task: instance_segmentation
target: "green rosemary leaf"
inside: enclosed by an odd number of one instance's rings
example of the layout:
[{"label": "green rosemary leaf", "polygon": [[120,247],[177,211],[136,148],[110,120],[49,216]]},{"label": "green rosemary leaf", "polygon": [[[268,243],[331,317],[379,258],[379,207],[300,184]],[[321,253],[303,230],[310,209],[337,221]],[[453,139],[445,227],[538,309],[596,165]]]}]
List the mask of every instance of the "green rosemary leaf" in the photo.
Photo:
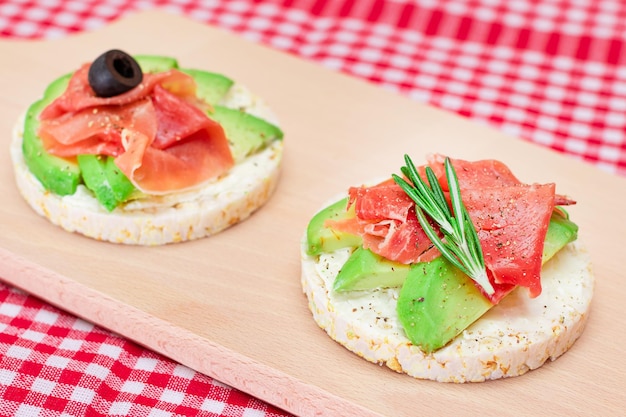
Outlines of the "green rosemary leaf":
[{"label": "green rosemary leaf", "polygon": [[458,260],[454,253],[454,248],[450,249],[449,245],[448,245],[440,239],[436,232],[431,226],[429,222],[426,218],[424,213],[422,209],[416,206],[416,213],[419,221],[424,231],[431,241],[440,252],[455,266],[462,271],[467,274],[467,270]]},{"label": "green rosemary leaf", "polygon": [[466,228],[469,232],[467,236],[469,242],[469,246],[472,252],[471,257],[479,261],[479,266],[484,269],[484,257],[477,232],[470,219],[466,209],[464,211],[465,222],[467,222],[467,226]]},{"label": "green rosemary leaf", "polygon": [[447,202],[443,191],[439,185],[438,179],[431,168],[427,166],[426,173],[429,184],[435,200],[437,204],[441,210],[444,214],[448,214],[447,206]]},{"label": "green rosemary leaf", "polygon": [[[409,156],[405,155],[405,166],[401,168],[401,172],[409,181],[393,173],[392,178],[415,203],[415,210],[420,224],[428,237],[446,259],[481,286],[487,294],[491,294],[495,291],[488,279],[485,267],[484,257],[477,232],[463,203],[457,175],[449,159],[445,159],[444,167],[449,190],[451,210],[444,193],[434,172],[429,166],[425,168],[426,177],[428,184],[423,180]],[[443,239],[432,226],[427,216],[438,226]]]}]

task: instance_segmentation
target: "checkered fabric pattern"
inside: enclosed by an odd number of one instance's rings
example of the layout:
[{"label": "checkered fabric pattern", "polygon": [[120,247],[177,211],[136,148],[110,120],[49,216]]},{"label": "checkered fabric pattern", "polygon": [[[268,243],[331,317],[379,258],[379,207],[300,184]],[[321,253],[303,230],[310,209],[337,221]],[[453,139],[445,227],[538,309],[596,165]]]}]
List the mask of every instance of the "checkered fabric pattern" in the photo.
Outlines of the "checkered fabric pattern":
[{"label": "checkered fabric pattern", "polygon": [[[418,101],[452,111],[520,138],[583,160],[618,176],[626,174],[626,2],[615,0],[269,0],[180,0],[160,1],[90,0],[80,1],[42,0],[1,0],[0,5],[0,36],[19,38],[56,38],[80,31],[96,29],[128,13],[149,8],[159,8],[226,29],[244,37],[365,80]],[[0,416],[124,415],[145,416],[199,415],[218,416],[285,416],[281,411],[69,315],[11,287],[0,285]]]},{"label": "checkered fabric pattern", "polygon": [[156,417],[177,416],[275,417],[289,415],[250,396],[160,356],[120,337],[50,306],[34,297],[0,283],[0,415],[8,417],[59,416],[144,416]]},{"label": "checkered fabric pattern", "polygon": [[626,175],[626,8],[626,3],[616,0],[588,1],[566,0],[539,1],[473,0],[248,0],[212,1],[184,0],[162,1],[43,1],[5,0],[0,6],[0,34],[25,38],[55,38],[79,31],[97,29],[113,19],[134,11],[156,7],[230,30],[242,36],[369,81],[417,100],[455,112],[510,134],[589,162],[609,172]]}]

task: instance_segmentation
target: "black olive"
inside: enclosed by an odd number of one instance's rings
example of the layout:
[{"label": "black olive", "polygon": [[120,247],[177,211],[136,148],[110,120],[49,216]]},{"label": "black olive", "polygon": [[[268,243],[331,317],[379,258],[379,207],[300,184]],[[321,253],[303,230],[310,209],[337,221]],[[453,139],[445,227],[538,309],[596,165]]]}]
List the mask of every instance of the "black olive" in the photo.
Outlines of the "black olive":
[{"label": "black olive", "polygon": [[109,50],[98,57],[91,65],[88,74],[88,81],[97,96],[102,97],[112,97],[126,92],[139,85],[143,79],[143,75],[140,66],[133,57],[122,51],[118,50]]}]

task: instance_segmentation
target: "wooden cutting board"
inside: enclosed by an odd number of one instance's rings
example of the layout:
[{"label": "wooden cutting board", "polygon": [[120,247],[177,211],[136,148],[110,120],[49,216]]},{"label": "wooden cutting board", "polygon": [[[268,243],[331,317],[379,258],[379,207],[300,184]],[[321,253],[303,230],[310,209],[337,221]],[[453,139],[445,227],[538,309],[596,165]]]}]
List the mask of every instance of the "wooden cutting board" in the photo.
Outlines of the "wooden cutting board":
[{"label": "wooden cutting board", "polygon": [[[96,32],[53,41],[0,41],[0,127],[1,135],[0,170],[0,278],[66,310],[119,333],[188,366],[301,416],[361,416],[468,415],[616,415],[625,408],[624,381],[626,274],[623,240],[626,236],[626,181],[573,159],[536,146],[305,61],[246,41],[232,34],[162,12],[135,14]],[[457,385],[415,380],[362,360],[333,342],[313,322],[300,287],[299,240],[310,217],[325,201],[350,186],[399,171],[404,152],[419,160],[432,151],[466,159],[497,158],[507,163],[524,182],[557,182],[559,191],[575,197],[579,204],[570,210],[593,257],[597,279],[593,309],[585,334],[564,357],[522,377],[486,383]],[[248,220],[216,236],[194,242],[160,247],[127,247],[99,242],[65,232],[37,216],[22,200],[14,186],[8,149],[12,125],[26,106],[38,98],[49,81],[110,49],[176,56],[183,65],[227,73],[266,99],[280,116],[286,135],[286,151],[280,185],[270,202]]]}]

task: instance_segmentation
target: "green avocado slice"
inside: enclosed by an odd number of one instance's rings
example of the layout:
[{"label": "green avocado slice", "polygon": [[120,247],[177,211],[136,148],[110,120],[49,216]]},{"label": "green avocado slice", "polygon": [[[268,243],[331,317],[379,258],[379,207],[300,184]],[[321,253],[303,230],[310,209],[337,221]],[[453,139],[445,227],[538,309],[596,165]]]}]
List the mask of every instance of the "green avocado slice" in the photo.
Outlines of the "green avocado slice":
[{"label": "green avocado slice", "polygon": [[142,55],[134,55],[133,57],[139,65],[143,73],[155,73],[167,71],[171,69],[179,69],[178,61],[174,58],[165,56],[155,55],[150,55],[144,54]]},{"label": "green avocado slice", "polygon": [[283,138],[283,132],[279,127],[253,115],[240,110],[219,106],[214,106],[213,111],[209,112],[210,117],[222,125],[230,145],[232,155],[236,163],[266,147],[271,142],[275,140],[279,140]]},{"label": "green avocado slice", "polygon": [[39,115],[43,109],[65,90],[72,74],[66,74],[52,82],[45,91],[42,99],[32,104],[26,112],[24,124],[22,147],[23,156],[26,164],[30,171],[40,182],[45,189],[60,196],[74,194],[81,179],[80,169],[74,160],[55,156],[48,153],[45,149],[41,140],[37,134],[40,124]]},{"label": "green avocado slice", "polygon": [[197,97],[212,105],[217,105],[228,92],[234,83],[234,80],[222,74],[196,69],[183,68],[181,71],[193,77],[197,85],[197,89],[196,93]]},{"label": "green avocado slice", "polygon": [[349,247],[355,247],[362,244],[362,237],[347,233],[339,232],[325,225],[326,220],[342,220],[354,217],[354,208],[347,210],[348,196],[326,207],[315,214],[308,224],[306,233],[307,247],[306,251],[308,255],[315,256],[325,252],[332,252],[338,249]]},{"label": "green avocado slice", "polygon": [[382,288],[401,287],[410,272],[410,266],[389,260],[359,245],[354,251],[342,267],[335,279],[333,285],[333,291],[340,292],[362,290],[368,290],[378,288]]},{"label": "green avocado slice", "polygon": [[81,170],[84,183],[87,188],[93,192],[96,198],[104,208],[110,211],[114,210],[117,206],[126,201],[133,195],[136,189],[132,183],[119,169],[115,164],[115,158],[110,156],[90,155],[86,154],[77,156],[78,163]]}]

